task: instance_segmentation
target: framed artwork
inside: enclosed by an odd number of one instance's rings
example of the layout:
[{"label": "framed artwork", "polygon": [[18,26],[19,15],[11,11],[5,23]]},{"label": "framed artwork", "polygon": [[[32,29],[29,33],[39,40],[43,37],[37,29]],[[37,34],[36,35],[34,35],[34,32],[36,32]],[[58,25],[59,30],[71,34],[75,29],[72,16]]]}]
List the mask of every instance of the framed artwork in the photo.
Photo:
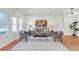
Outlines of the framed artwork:
[{"label": "framed artwork", "polygon": [[36,27],[47,27],[47,20],[36,20]]}]

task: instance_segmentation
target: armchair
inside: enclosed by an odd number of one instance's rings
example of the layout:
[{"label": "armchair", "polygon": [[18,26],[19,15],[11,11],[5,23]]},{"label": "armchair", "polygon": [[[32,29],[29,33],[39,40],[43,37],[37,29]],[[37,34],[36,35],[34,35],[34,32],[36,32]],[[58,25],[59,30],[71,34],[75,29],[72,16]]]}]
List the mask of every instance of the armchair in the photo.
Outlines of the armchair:
[{"label": "armchair", "polygon": [[60,38],[62,44],[62,40],[63,32],[61,31],[55,31],[57,32],[53,32],[52,38],[54,38],[54,42],[57,40],[55,39],[59,40]]},{"label": "armchair", "polygon": [[27,41],[27,37],[30,37],[29,33],[25,31],[21,31],[19,32],[20,38],[20,42],[23,38],[24,39]]}]

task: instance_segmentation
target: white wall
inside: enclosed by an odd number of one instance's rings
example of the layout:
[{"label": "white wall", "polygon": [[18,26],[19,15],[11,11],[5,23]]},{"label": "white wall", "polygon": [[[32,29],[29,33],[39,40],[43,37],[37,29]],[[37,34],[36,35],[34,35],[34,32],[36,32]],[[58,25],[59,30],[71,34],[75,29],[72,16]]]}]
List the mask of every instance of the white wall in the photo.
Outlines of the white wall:
[{"label": "white wall", "polygon": [[[30,25],[32,25],[34,28],[35,24],[35,20],[40,19],[41,18],[49,20],[48,21],[48,26],[52,25],[54,30],[57,31],[55,30],[59,31],[63,31],[64,33],[64,35],[72,35],[73,31],[70,29],[69,24],[71,24],[73,21],[72,17],[68,16],[68,14],[62,15],[64,14],[29,14],[31,15],[26,15],[26,26],[28,31]],[[77,16],[77,18],[78,18],[78,17]],[[79,35],[79,34],[78,33],[78,35]]]},{"label": "white wall", "polygon": [[32,25],[34,28],[35,24],[35,20],[40,19],[46,19],[48,22],[48,26],[52,25],[54,30],[57,31],[55,30],[60,30],[58,31],[62,30],[63,32],[63,27],[64,25],[63,24],[64,20],[63,15],[59,14],[29,14],[31,15],[26,15],[26,20],[27,24],[26,22],[27,28],[28,31],[30,25]]},{"label": "white wall", "polygon": [[72,31],[69,26],[72,22],[72,17],[68,16],[69,15],[64,15],[64,35],[72,35],[73,32]]}]

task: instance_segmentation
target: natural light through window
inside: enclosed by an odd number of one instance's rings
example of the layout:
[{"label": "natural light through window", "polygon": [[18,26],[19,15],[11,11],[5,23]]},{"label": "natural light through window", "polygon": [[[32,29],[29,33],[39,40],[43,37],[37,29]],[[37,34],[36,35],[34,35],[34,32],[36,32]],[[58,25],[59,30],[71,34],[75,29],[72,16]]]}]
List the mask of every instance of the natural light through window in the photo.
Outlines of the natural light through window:
[{"label": "natural light through window", "polygon": [[0,12],[0,34],[3,34],[7,32],[8,30],[8,15],[4,13]]},{"label": "natural light through window", "polygon": [[13,15],[12,20],[12,31],[15,32],[17,31],[17,17],[14,17]]},{"label": "natural light through window", "polygon": [[22,30],[22,19],[20,17],[19,22],[19,30]]}]

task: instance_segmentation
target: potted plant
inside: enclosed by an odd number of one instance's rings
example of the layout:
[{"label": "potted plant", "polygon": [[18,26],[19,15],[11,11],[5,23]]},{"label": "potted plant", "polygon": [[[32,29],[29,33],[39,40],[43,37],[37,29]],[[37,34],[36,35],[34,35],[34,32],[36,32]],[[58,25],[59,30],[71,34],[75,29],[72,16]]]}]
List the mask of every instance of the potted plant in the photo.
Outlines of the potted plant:
[{"label": "potted plant", "polygon": [[76,36],[77,35],[77,31],[79,31],[79,28],[77,28],[78,22],[79,21],[76,21],[71,24],[70,25],[71,30],[73,30],[73,36]]}]

